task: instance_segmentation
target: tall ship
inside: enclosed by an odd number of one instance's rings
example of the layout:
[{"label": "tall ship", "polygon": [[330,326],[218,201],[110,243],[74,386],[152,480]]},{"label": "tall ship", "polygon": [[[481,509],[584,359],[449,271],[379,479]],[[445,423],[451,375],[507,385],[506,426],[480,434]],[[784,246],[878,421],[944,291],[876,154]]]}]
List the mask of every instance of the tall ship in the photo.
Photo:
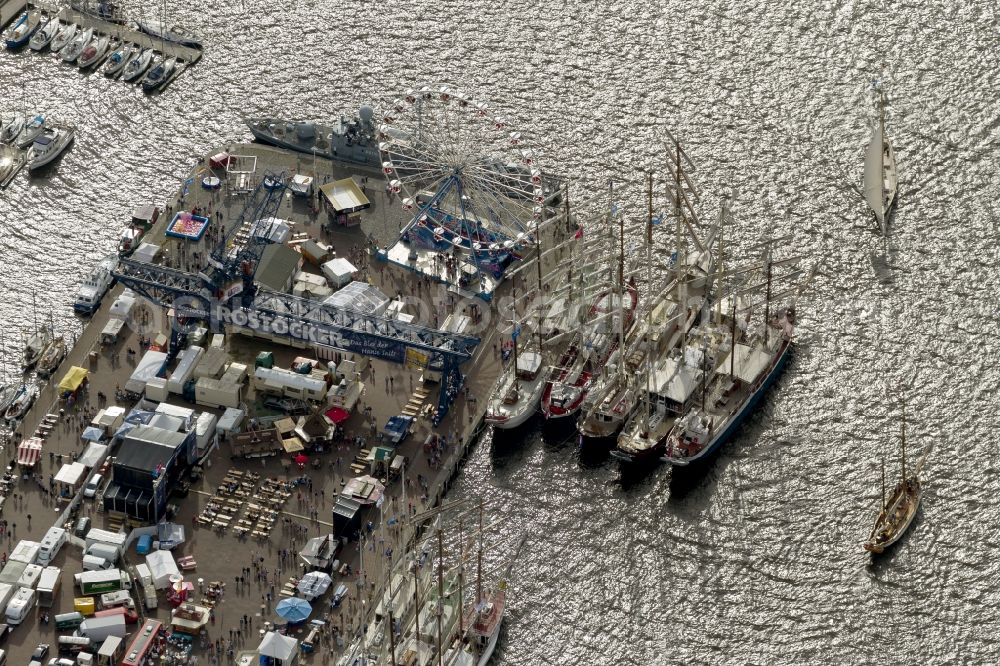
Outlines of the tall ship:
[{"label": "tall ship", "polygon": [[[710,456],[732,437],[781,374],[789,359],[793,344],[797,299],[813,278],[815,267],[802,278],[804,270],[798,267],[799,257],[775,261],[772,256],[772,244],[768,242],[760,271],[750,282],[761,280],[756,286],[765,290],[763,303],[756,298],[755,288],[742,284],[719,302],[717,309],[704,308],[703,322],[693,332],[692,341],[684,352],[690,367],[696,368],[698,380],[690,385],[685,408],[666,436],[664,460],[675,466],[687,466]],[[774,302],[790,299],[774,310]],[[778,276],[775,270],[790,268]]]},{"label": "tall ship", "polygon": [[507,560],[498,564],[491,548],[489,534],[493,526],[485,524],[483,508],[461,500],[413,517],[414,522],[427,521],[412,549],[404,551],[377,587],[365,633],[352,642],[337,666],[419,664],[440,664],[444,666],[486,666],[495,652],[506,613],[508,588],[514,562],[524,542],[522,537]]},{"label": "tall ship", "polygon": [[327,125],[315,122],[286,120],[270,117],[244,119],[245,123],[257,141],[282,148],[328,159],[366,166],[375,169],[381,169],[381,160],[378,143],[375,136],[374,109],[362,105],[356,117],[341,116],[335,124]]}]

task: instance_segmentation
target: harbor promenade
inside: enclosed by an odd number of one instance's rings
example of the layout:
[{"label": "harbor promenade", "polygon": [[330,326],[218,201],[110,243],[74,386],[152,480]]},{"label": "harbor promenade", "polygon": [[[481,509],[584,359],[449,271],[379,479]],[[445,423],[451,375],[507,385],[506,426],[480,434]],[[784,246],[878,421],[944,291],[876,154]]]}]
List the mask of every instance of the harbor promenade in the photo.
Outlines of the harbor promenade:
[{"label": "harbor promenade", "polygon": [[[198,653],[211,659],[218,638],[225,664],[230,652],[256,648],[263,622],[276,621],[273,610],[289,577],[301,573],[296,552],[307,539],[331,532],[333,502],[348,480],[358,474],[349,468],[362,449],[378,444],[370,425],[380,427],[424,387],[426,405],[437,405],[437,384],[422,384],[419,371],[376,360],[363,372],[364,391],[359,408],[344,425],[344,438],[337,447],[315,455],[300,471],[286,456],[251,460],[233,458],[228,443],[222,443],[208,458],[203,476],[186,496],[169,499],[177,508],[175,520],[185,526],[187,538],[174,555],[193,555],[198,567],[186,577],[201,589],[216,581],[225,585],[224,597],[216,603],[215,620],[207,630],[212,645]],[[495,325],[476,333],[482,340],[473,359],[462,367],[467,386],[439,427],[420,417],[397,451],[407,459],[403,477],[387,483],[385,504],[364,518],[367,551],[362,556],[358,543],[351,540],[337,557],[352,570],[349,576],[334,575],[334,584],[348,583],[349,597],[336,609],[328,609],[326,596],[315,601],[314,619],[328,616],[329,633],[323,646],[303,659],[308,663],[328,663],[341,645],[362,627],[390,551],[407,540],[406,517],[439,503],[479,431],[486,403],[501,368]],[[116,344],[102,347],[98,338],[120,286],[115,287],[77,338],[67,358],[46,385],[14,437],[30,437],[47,414],[58,415],[58,424],[48,436],[39,464],[14,489],[2,512],[9,525],[3,550],[22,538],[39,539],[65,509],[49,492],[49,480],[61,465],[85,449],[80,433],[99,408],[115,402],[116,389],[124,385],[141,353],[139,337],[155,338],[157,333],[170,334],[165,314],[142,301]],[[402,213],[372,174],[373,185],[366,190],[373,206],[363,214],[361,227],[325,232],[313,207],[290,195],[278,215],[293,222],[293,233],[326,241],[361,268],[358,278],[369,280],[388,294],[420,295],[432,316],[466,306],[458,297],[412,273],[371,259],[372,242],[383,245],[396,237]],[[194,522],[231,468],[282,481],[304,478],[287,501],[268,539],[244,538],[229,529],[208,529]],[[353,175],[363,182],[368,173],[258,145],[229,145],[222,148],[258,157],[259,169],[311,174],[321,181]],[[201,189],[199,179],[207,167],[199,163],[166,211],[200,207],[225,225],[236,220],[246,197]],[[286,368],[293,357],[310,354],[257,339],[227,335],[226,348],[233,360],[252,366],[258,350],[274,351],[277,364]],[[166,261],[195,271],[208,250],[163,236],[169,213],[145,237],[162,245]],[[25,662],[37,641],[57,642],[54,626],[37,624],[34,619],[11,633],[8,658]],[[74,592],[71,576],[81,570],[81,550],[69,545],[55,561],[64,568],[61,598],[49,613],[72,611]],[[88,389],[72,407],[60,400],[54,387],[70,365],[89,369]],[[83,500],[78,514],[91,516],[95,526],[117,528],[122,518],[100,512],[92,500]],[[424,450],[425,437],[434,431],[452,442],[435,457]],[[159,608],[149,614],[168,622],[170,609],[161,593]],[[260,406],[251,389],[244,398],[252,412]],[[131,565],[140,560],[132,548],[125,557]],[[15,456],[16,442],[5,447],[9,459]],[[172,403],[203,409],[172,396]],[[372,422],[365,419],[363,408],[370,408]]]}]

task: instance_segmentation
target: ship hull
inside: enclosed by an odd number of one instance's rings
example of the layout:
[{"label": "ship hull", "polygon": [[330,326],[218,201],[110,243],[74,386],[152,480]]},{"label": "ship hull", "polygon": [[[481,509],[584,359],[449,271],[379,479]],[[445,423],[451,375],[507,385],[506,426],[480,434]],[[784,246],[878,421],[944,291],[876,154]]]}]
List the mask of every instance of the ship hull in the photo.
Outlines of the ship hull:
[{"label": "ship hull", "polygon": [[734,436],[748,416],[754,412],[756,407],[772,385],[784,371],[790,357],[792,346],[790,342],[786,342],[784,348],[759,388],[751,394],[733,416],[713,439],[696,455],[689,458],[679,459],[664,457],[663,460],[675,466],[684,467],[693,465],[709,458]]}]

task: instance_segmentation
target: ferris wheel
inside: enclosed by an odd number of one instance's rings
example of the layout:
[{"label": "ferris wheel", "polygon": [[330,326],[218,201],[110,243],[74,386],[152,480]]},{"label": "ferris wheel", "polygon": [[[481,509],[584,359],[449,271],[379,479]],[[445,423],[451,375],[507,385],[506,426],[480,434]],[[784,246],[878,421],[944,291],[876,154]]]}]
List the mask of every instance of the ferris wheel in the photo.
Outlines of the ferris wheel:
[{"label": "ferris wheel", "polygon": [[408,91],[384,113],[378,131],[379,148],[389,191],[400,194],[403,208],[414,213],[414,224],[425,224],[441,231],[445,228],[471,242],[504,243],[508,246],[525,238],[541,217],[546,198],[541,172],[536,164],[536,152],[523,138],[520,132],[510,131],[504,119],[493,114],[489,106],[445,85],[436,85]]}]

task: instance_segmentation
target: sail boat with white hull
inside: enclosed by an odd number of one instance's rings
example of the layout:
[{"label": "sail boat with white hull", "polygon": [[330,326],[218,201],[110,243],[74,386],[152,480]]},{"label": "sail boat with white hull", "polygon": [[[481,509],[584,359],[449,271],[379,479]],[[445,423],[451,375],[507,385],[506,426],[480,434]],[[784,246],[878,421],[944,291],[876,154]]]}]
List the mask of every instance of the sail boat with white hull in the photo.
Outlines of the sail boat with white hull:
[{"label": "sail boat with white hull", "polygon": [[873,554],[880,554],[898,541],[911,525],[918,510],[922,494],[922,486],[919,476],[929,451],[925,452],[918,462],[916,468],[911,475],[907,476],[905,404],[903,410],[901,440],[901,478],[890,495],[886,498],[884,459],[882,465],[882,484],[881,507],[868,538],[864,545],[864,550]]},{"label": "sail boat with white hull", "polygon": [[872,137],[867,147],[864,168],[864,194],[867,202],[874,212],[875,217],[883,236],[887,235],[890,210],[895,201],[897,190],[897,175],[895,153],[885,130],[885,94],[880,86],[876,86],[877,103],[879,115],[877,123],[874,125]]}]

